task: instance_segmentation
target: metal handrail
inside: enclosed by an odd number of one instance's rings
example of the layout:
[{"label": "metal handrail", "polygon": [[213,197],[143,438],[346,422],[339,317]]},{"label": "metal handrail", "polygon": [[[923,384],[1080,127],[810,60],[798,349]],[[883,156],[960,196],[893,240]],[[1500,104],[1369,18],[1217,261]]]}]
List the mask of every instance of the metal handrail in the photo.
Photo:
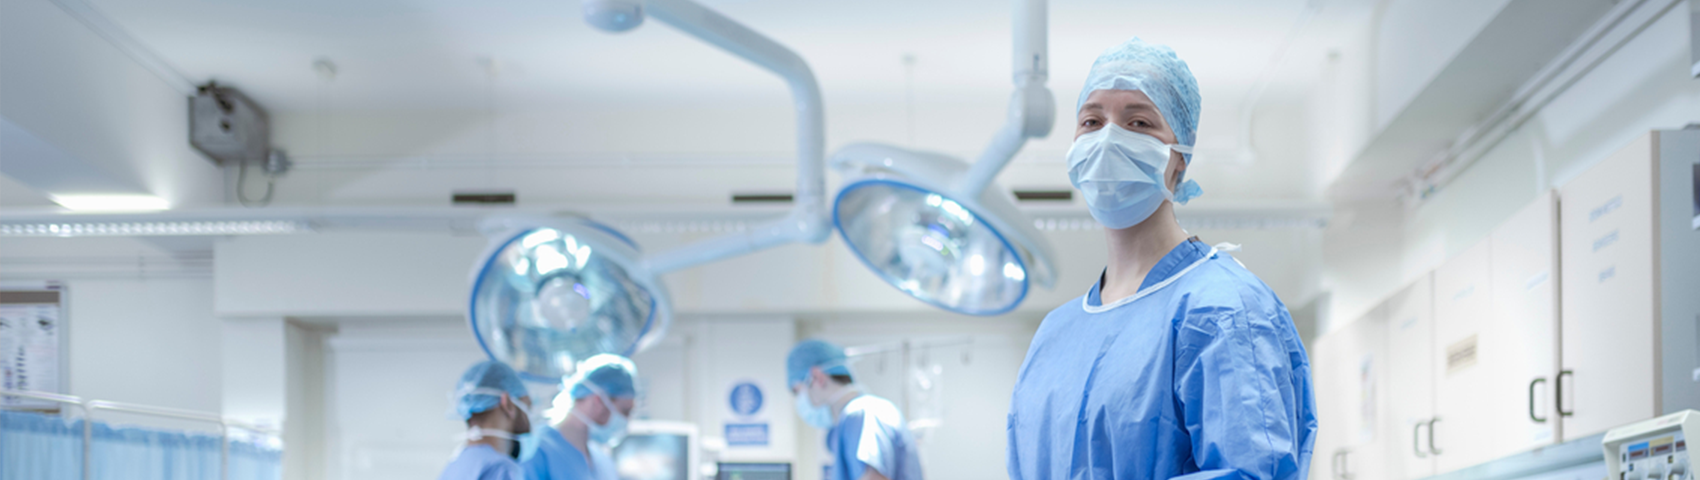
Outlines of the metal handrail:
[{"label": "metal handrail", "polygon": [[229,430],[233,427],[274,437],[280,435],[276,429],[226,418],[219,415],[189,410],[98,400],[85,400],[79,397],[46,392],[8,390],[0,389],[0,397],[21,397],[49,401],[76,406],[83,411],[83,435],[82,480],[89,480],[92,438],[93,412],[100,410],[153,416],[219,424],[220,448],[220,479],[229,480]]}]

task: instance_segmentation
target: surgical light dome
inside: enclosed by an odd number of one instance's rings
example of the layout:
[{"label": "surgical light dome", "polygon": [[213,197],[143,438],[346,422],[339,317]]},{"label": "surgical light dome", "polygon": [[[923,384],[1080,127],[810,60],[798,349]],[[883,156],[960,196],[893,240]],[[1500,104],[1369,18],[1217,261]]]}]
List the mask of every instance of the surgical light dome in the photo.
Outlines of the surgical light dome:
[{"label": "surgical light dome", "polygon": [[670,305],[657,280],[637,267],[637,246],[613,229],[585,219],[510,224],[492,229],[500,231],[474,271],[468,319],[476,339],[491,358],[505,362],[530,380],[552,382],[572,374],[578,361],[603,353],[629,356],[661,338],[670,322]]},{"label": "surgical light dome", "polygon": [[948,310],[971,315],[994,315],[1008,312],[1020,304],[1034,283],[1050,288],[1054,278],[1048,248],[1037,231],[1015,209],[1007,194],[993,188],[974,199],[950,188],[966,173],[967,164],[949,157],[872,144],[859,144],[844,148],[832,158],[836,169],[862,174],[839,191],[832,210],[834,223],[846,244],[871,269],[886,282],[912,297]]}]

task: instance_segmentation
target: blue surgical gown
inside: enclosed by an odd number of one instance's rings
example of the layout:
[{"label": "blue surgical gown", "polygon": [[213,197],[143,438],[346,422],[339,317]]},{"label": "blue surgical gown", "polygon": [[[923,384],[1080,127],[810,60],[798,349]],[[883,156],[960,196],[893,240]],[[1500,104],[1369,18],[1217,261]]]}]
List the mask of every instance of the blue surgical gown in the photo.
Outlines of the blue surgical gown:
[{"label": "blue surgical gown", "polygon": [[492,447],[482,444],[474,444],[463,448],[455,458],[440,474],[439,480],[518,480],[522,478],[519,465],[507,455],[496,452]]},{"label": "blue surgical gown", "polygon": [[587,446],[593,458],[588,459],[557,430],[549,426],[538,425],[532,434],[540,436],[536,452],[522,464],[526,480],[617,480],[612,460],[602,449],[595,445]]},{"label": "blue surgical gown", "polygon": [[859,480],[870,467],[891,480],[923,480],[918,454],[913,439],[904,423],[903,416],[892,402],[872,395],[863,395],[850,401],[842,412],[840,418],[827,434],[827,447],[832,456],[832,462],[827,469],[825,480]]},{"label": "blue surgical gown", "polygon": [[[1190,239],[1169,252],[1149,273],[1140,291],[1174,277],[1173,283],[1135,300],[1103,310],[1096,286],[1084,296],[1053,310],[1039,326],[1018,376],[1008,417],[1007,472],[1013,480],[1066,479],[1211,479],[1222,478],[1306,480],[1317,426],[1308,359],[1286,308],[1265,284],[1224,252],[1209,257],[1210,247]],[[1176,277],[1196,261],[1198,266]]]}]

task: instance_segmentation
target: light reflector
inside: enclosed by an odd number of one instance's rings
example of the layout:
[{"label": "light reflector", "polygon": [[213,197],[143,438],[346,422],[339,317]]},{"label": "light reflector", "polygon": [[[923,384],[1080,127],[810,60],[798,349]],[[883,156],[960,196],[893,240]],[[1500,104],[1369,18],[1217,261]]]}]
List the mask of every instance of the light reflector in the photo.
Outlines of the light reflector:
[{"label": "light reflector", "polygon": [[653,279],[635,269],[636,248],[628,240],[603,226],[584,221],[518,229],[500,236],[484,257],[485,261],[475,269],[469,308],[469,323],[479,343],[491,358],[507,363],[532,381],[557,382],[564,376],[571,375],[579,361],[604,352],[629,356],[664,333],[668,317],[665,297]]},{"label": "light reflector", "polygon": [[164,222],[108,222],[66,223],[32,223],[0,224],[0,237],[66,237],[89,236],[199,236],[288,234],[310,232],[312,228],[304,222],[292,221],[168,221]]},{"label": "light reflector", "polygon": [[850,249],[885,281],[915,298],[945,309],[972,315],[994,315],[1006,312],[1018,306],[1028,292],[1027,267],[1011,243],[960,202],[918,186],[896,180],[880,178],[857,181],[841,190],[834,205],[833,216],[837,229]]}]

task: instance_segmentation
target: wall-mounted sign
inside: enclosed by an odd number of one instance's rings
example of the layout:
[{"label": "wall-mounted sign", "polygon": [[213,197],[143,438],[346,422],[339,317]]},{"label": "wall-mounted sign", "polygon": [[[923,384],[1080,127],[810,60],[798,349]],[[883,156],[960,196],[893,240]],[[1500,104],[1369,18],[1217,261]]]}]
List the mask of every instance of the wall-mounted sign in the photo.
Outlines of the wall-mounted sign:
[{"label": "wall-mounted sign", "polygon": [[725,440],[729,447],[767,447],[770,443],[770,430],[764,412],[766,400],[764,392],[758,383],[752,380],[745,379],[734,381],[728,390],[727,400],[728,417],[724,423]]},{"label": "wall-mounted sign", "polygon": [[[0,292],[0,389],[60,393],[64,393],[65,334],[62,295],[64,290],[57,284],[49,284],[44,287],[39,285],[26,289],[3,288]],[[0,397],[0,404],[15,408],[52,410],[59,408],[57,403],[12,397]]]}]

